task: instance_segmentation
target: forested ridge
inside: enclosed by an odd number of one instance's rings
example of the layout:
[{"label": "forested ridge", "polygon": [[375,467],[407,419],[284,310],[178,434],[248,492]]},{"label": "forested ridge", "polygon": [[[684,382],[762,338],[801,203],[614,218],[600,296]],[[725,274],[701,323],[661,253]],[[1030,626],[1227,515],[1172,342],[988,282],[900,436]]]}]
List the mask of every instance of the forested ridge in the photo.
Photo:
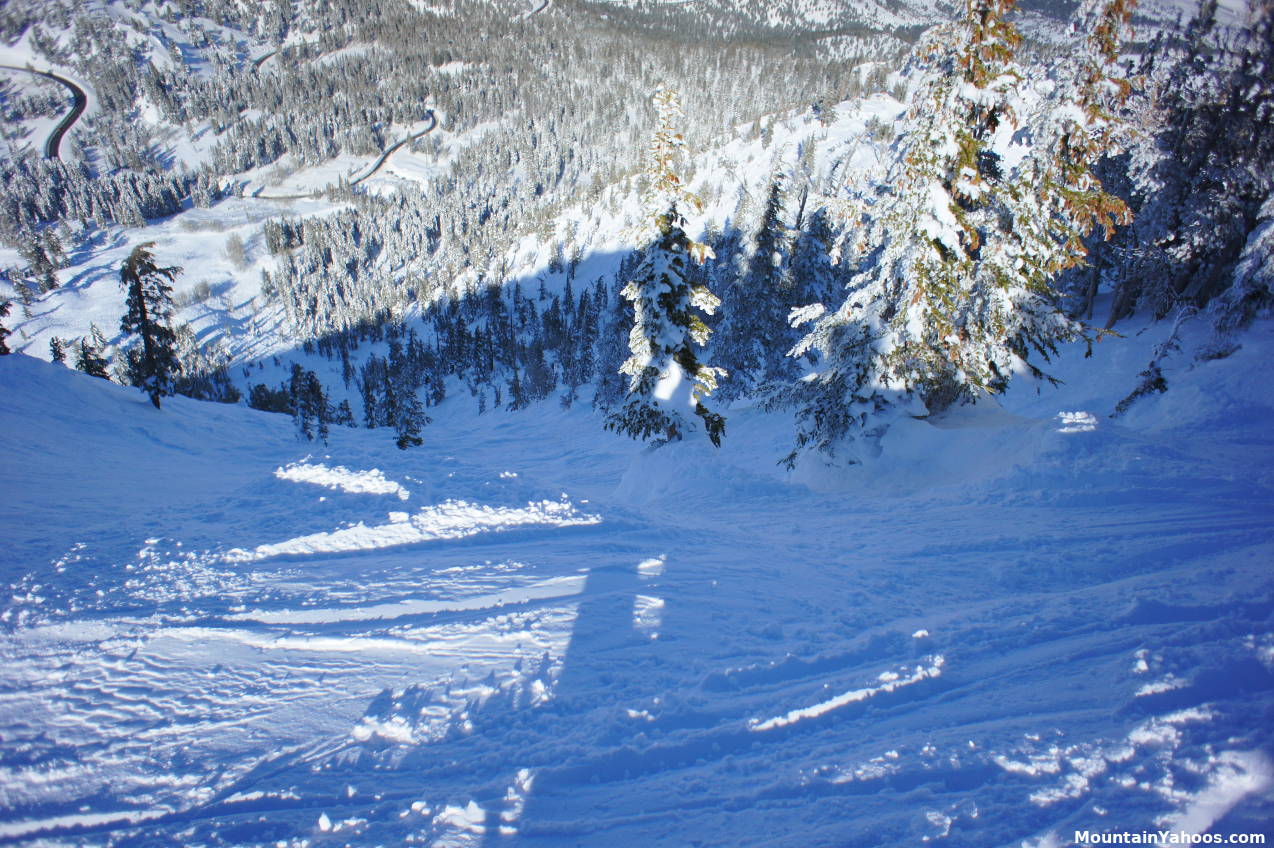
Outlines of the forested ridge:
[{"label": "forested ridge", "polygon": [[[427,423],[429,406],[467,395],[483,412],[557,398],[566,407],[582,401],[617,415],[651,346],[630,349],[656,302],[679,322],[682,306],[655,298],[633,307],[641,282],[672,261],[690,293],[712,309],[686,326],[695,342],[657,369],[643,392],[683,366],[719,375],[699,385],[694,404],[751,399],[799,422],[794,454],[813,449],[860,459],[896,414],[935,414],[1004,390],[1015,373],[1048,378],[1047,361],[1061,343],[1095,342],[1131,314],[1180,319],[1206,311],[1219,336],[1208,355],[1223,355],[1230,337],[1269,305],[1269,161],[1273,53],[1269,5],[1220,18],[1206,1],[1187,22],[1135,18],[1135,6],[1120,1],[1088,3],[1066,19],[976,0],[959,9],[904,9],[870,22],[866,5],[832,15],[803,6],[708,3],[700,10],[558,1],[524,10],[519,4],[276,2],[249,9],[232,2],[108,4],[109,15],[69,4],[8,4],[1,19],[3,39],[92,89],[93,105],[66,140],[60,160],[43,157],[28,124],[58,113],[37,84],[6,79],[1,235],[21,260],[3,271],[11,295],[37,333],[42,304],[56,299],[61,275],[111,234],[258,199],[261,226],[228,238],[223,251],[257,288],[232,319],[272,335],[268,359],[224,329],[205,339],[179,325],[182,312],[211,297],[211,280],[162,310],[175,316],[173,391],[244,403],[297,417],[298,433],[320,438],[330,423],[394,428],[407,446]],[[335,160],[371,160],[412,134],[411,155],[439,163],[422,178],[396,175],[353,186],[346,177],[289,196],[325,203],[322,214],[273,214],[267,200],[275,188]],[[116,378],[131,382],[126,330],[107,338],[95,324],[49,340],[49,355],[114,360]],[[852,138],[829,140],[826,129],[871,95],[897,101]],[[722,155],[703,173],[701,154],[735,142],[764,152],[747,165]],[[649,105],[659,87],[679,94],[675,125],[660,125]],[[607,230],[606,220],[661,220],[656,228],[629,228],[626,248]],[[676,152],[652,164],[651,134],[676,134]],[[1129,401],[1167,387],[1151,362]],[[680,438],[685,427],[625,428],[642,438]],[[702,233],[668,241],[669,228],[689,214]],[[697,191],[652,201],[662,178]]]}]

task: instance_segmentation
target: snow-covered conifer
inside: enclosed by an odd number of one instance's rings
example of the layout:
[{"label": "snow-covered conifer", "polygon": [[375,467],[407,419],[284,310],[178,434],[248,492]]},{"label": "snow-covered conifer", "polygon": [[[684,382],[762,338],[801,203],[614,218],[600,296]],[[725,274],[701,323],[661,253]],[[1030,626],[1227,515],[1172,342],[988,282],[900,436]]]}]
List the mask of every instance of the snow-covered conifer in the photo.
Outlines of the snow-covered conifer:
[{"label": "snow-covered conifer", "polygon": [[336,410],[333,418],[333,422],[343,426],[352,428],[357,426],[348,400],[346,399],[341,401]]},{"label": "snow-covered conifer", "polygon": [[765,200],[743,260],[743,268],[723,293],[724,320],[718,330],[719,345],[714,350],[716,356],[730,371],[732,378],[724,396],[736,397],[749,393],[759,385],[792,377],[795,370],[794,362],[782,356],[800,337],[787,323],[787,314],[800,303],[794,300],[796,292],[790,270],[792,239],[784,220],[786,196],[786,176],[777,160],[771,171]]},{"label": "snow-covered conifer", "polygon": [[101,354],[101,349],[95,344],[90,343],[87,338],[81,338],[77,346],[77,353],[75,368],[85,374],[110,381],[106,360]]},{"label": "snow-covered conifer", "polygon": [[630,356],[618,370],[629,377],[628,395],[620,408],[607,416],[606,427],[642,440],[654,438],[661,442],[681,439],[694,426],[687,415],[698,416],[710,441],[719,446],[726,420],[703,405],[725,370],[700,363],[693,347],[706,345],[711,332],[698,313],[712,315],[721,301],[704,286],[690,284],[687,262],[701,262],[712,255],[710,248],[690,239],[684,231],[685,218],[680,211],[682,204],[698,206],[698,199],[685,189],[675,170],[675,158],[686,143],[674,124],[682,112],[675,92],[661,86],[653,96],[659,124],[650,145],[651,164],[646,204],[649,213],[644,231],[648,240],[639,263],[622,290],[622,296],[633,305],[633,324],[629,334]]},{"label": "snow-covered conifer", "polygon": [[121,332],[127,335],[137,334],[141,341],[140,350],[135,346],[127,352],[127,372],[131,383],[142,388],[158,410],[161,406],[160,397],[172,394],[173,378],[178,370],[176,351],[176,336],[170,324],[173,308],[171,283],[182,269],[174,266],[162,267],[157,265],[151,249],[154,243],[145,243],[136,247],[122,265],[120,273],[122,287],[127,291],[126,313],[121,320]]},{"label": "snow-covered conifer", "polygon": [[[11,331],[2,325],[0,325],[0,355],[6,355],[11,353],[6,341]],[[0,318],[7,318],[11,308],[11,302],[7,300],[0,301]]]},{"label": "snow-covered conifer", "polygon": [[263,384],[256,384],[249,391],[248,404],[251,408],[274,413],[288,414],[292,412],[290,395],[287,389],[283,387],[277,389],[273,389]]},{"label": "snow-covered conifer", "polygon": [[92,346],[101,354],[105,357],[108,351],[109,343],[101,329],[94,322],[90,322],[90,337]]},{"label": "snow-covered conifer", "polygon": [[1113,124],[1103,98],[1122,90],[1109,72],[1117,37],[1129,5],[1122,0],[1089,0],[1080,19],[1096,22],[1077,74],[1062,68],[1047,110],[1026,140],[1017,132],[1026,122],[1017,90],[1029,82],[1013,56],[1021,37],[1007,18],[1015,0],[967,0],[962,21],[930,30],[918,48],[914,91],[908,117],[880,184],[853,191],[847,201],[851,226],[839,250],[855,271],[842,304],[833,312],[818,305],[793,312],[794,323],[814,321],[812,329],[791,354],[821,353],[820,373],[807,384],[798,446],[829,450],[855,430],[878,436],[888,425],[886,411],[904,408],[931,413],[1005,389],[1012,373],[1026,370],[1043,377],[1031,358],[1048,358],[1058,343],[1085,337],[1084,327],[1061,312],[1051,282],[1060,271],[1084,260],[1082,237],[1099,223],[1108,229],[1126,214],[1122,203],[1105,192],[1090,170]]},{"label": "snow-covered conifer", "polygon": [[37,281],[40,292],[49,292],[59,287],[56,271],[60,262],[64,260],[60,242],[51,230],[46,230],[40,235],[31,234],[19,244],[19,253],[28,263],[30,276]]},{"label": "snow-covered conifer", "polygon": [[429,423],[429,418],[425,413],[416,392],[413,390],[401,393],[399,405],[396,416],[396,444],[398,448],[404,450],[410,447],[419,446],[424,442],[420,434],[422,428]]},{"label": "snow-covered conifer", "polygon": [[1187,29],[1182,43],[1161,42],[1152,55],[1144,97],[1139,98],[1140,117],[1153,131],[1152,143],[1138,147],[1128,171],[1142,205],[1126,251],[1133,258],[1119,280],[1110,318],[1111,325],[1142,307],[1162,317],[1178,306],[1196,309],[1228,289],[1246,245],[1262,221],[1262,208],[1274,189],[1274,171],[1263,165],[1274,158],[1274,9],[1269,3],[1254,3],[1248,24],[1227,36],[1216,22],[1217,3],[1208,0]]},{"label": "snow-covered conifer", "polygon": [[318,439],[326,443],[328,435],[328,424],[331,418],[328,403],[320,381],[313,371],[302,369],[299,364],[293,363],[288,386],[289,404],[298,435],[308,440]]}]

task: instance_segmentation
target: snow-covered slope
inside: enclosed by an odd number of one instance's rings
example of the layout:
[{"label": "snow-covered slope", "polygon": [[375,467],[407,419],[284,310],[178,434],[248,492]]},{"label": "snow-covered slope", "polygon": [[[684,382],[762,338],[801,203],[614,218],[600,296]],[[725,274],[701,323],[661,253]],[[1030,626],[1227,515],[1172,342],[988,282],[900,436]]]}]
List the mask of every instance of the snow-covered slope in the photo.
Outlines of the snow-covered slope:
[{"label": "snow-covered slope", "polygon": [[723,450],[688,442],[653,451],[603,432],[593,414],[548,403],[522,413],[477,415],[462,401],[438,406],[423,449],[400,453],[379,432],[336,430],[328,447],[294,441],[287,418],[172,397],[158,413],[138,393],[19,355],[0,358],[5,603],[0,706],[0,839],[44,844],[367,845],[1068,845],[1079,831],[1267,832],[1274,813],[1270,709],[1274,699],[1274,468],[1263,366],[1274,351],[1274,328],[1262,324],[1228,358],[1164,368],[1171,390],[1108,418],[1166,328],[1103,341],[1090,362],[1072,350],[1057,371],[1073,381],[1057,392],[1018,387],[1002,406],[978,406],[940,422],[895,427],[883,462],[854,469],[784,471],[772,462],[791,442],[787,418],[736,407]]}]

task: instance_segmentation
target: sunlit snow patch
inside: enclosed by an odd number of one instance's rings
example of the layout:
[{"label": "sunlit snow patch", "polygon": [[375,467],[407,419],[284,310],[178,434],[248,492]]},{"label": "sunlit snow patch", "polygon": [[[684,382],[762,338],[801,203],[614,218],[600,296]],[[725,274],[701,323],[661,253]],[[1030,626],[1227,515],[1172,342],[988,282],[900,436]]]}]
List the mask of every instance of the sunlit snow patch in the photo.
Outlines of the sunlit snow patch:
[{"label": "sunlit snow patch", "polygon": [[639,576],[644,579],[648,579],[662,575],[664,571],[666,562],[666,555],[661,554],[657,557],[651,558],[644,560],[638,564],[637,569]]},{"label": "sunlit snow patch", "polygon": [[671,367],[662,376],[657,384],[653,393],[657,400],[667,403],[672,400],[678,389],[682,384],[682,373],[680,367]]},{"label": "sunlit snow patch", "polygon": [[1244,643],[1247,648],[1255,652],[1259,661],[1274,672],[1274,637],[1270,634],[1263,634],[1259,637],[1254,633],[1245,638]]},{"label": "sunlit snow patch", "polygon": [[1075,412],[1059,412],[1057,419],[1060,425],[1057,432],[1064,433],[1090,432],[1096,430],[1098,421],[1093,414],[1085,411],[1077,411]]},{"label": "sunlit snow patch", "polygon": [[[1151,669],[1150,661],[1151,657],[1149,651],[1143,648],[1138,650],[1135,654],[1136,661],[1131,669],[1134,674],[1143,674],[1148,673]],[[1161,658],[1155,657],[1154,659],[1157,661]]]},{"label": "sunlit snow patch", "polygon": [[[1124,789],[1155,793],[1181,811],[1203,796],[1193,796],[1180,789],[1170,769],[1185,767],[1197,775],[1207,775],[1214,783],[1228,779],[1222,773],[1236,762],[1226,753],[1211,757],[1208,763],[1192,763],[1176,756],[1183,743],[1182,726],[1192,723],[1212,721],[1214,714],[1206,708],[1192,708],[1150,718],[1133,727],[1125,739],[1106,744],[1083,743],[1064,747],[1053,745],[1043,752],[1027,752],[1025,759],[1012,759],[1002,754],[993,756],[992,761],[1008,772],[1030,776],[1058,776],[1058,783],[1030,793],[1029,800],[1041,808],[1090,794],[1098,780]],[[1168,767],[1169,771],[1156,777],[1146,772],[1144,754],[1156,752],[1155,761]]]},{"label": "sunlit snow patch", "polygon": [[633,628],[653,639],[658,637],[658,632],[662,622],[663,611],[665,604],[664,600],[659,597],[637,594],[634,601],[633,620]]},{"label": "sunlit snow patch", "polygon": [[1136,691],[1135,696],[1140,697],[1159,694],[1181,688],[1187,685],[1187,681],[1168,673],[1167,677],[1155,682],[1145,684]]},{"label": "sunlit snow patch", "polygon": [[403,500],[408,500],[410,493],[398,482],[387,479],[379,469],[356,471],[341,466],[329,467],[321,463],[311,464],[303,461],[279,468],[273,473],[277,478],[293,482],[304,482],[352,494],[392,494]]},{"label": "sunlit snow patch", "polygon": [[855,781],[867,781],[878,780],[898,773],[902,770],[901,755],[897,750],[892,749],[882,754],[849,766],[822,766],[816,772],[817,776],[826,777],[830,783],[839,785],[851,783]]},{"label": "sunlit snow patch", "polygon": [[524,811],[526,799],[530,792],[534,779],[529,769],[524,768],[519,770],[513,784],[508,787],[504,799],[506,807],[500,814],[500,821],[499,830],[501,835],[506,836],[516,835],[517,831],[516,824]]},{"label": "sunlit snow patch", "polygon": [[1268,759],[1259,751],[1227,751],[1209,756],[1203,769],[1209,776],[1208,785],[1191,799],[1184,810],[1159,819],[1156,823],[1169,830],[1185,832],[1194,835],[1206,833],[1247,795],[1266,791],[1274,780],[1274,772]]},{"label": "sunlit snow patch", "polygon": [[970,798],[965,798],[955,803],[946,806],[942,809],[927,811],[925,816],[927,823],[935,828],[936,832],[922,837],[921,842],[928,842],[948,838],[951,834],[952,826],[961,819],[975,820],[979,818],[980,811],[976,803]]},{"label": "sunlit snow patch", "polygon": [[475,801],[470,801],[466,807],[448,805],[434,817],[433,822],[436,826],[443,827],[464,833],[479,835],[485,834],[487,829],[485,825],[486,813]]},{"label": "sunlit snow patch", "polygon": [[405,522],[396,515],[389,523],[370,527],[362,523],[336,531],[315,533],[276,543],[260,545],[253,550],[233,549],[225,553],[225,561],[242,562],[260,560],[276,556],[341,553],[390,547],[439,540],[464,538],[486,532],[497,532],[517,527],[536,526],[560,527],[599,524],[601,516],[579,512],[568,500],[530,502],[522,508],[484,506],[459,500],[448,500],[441,504],[425,507]]},{"label": "sunlit snow patch", "polygon": [[0,824],[0,838],[19,838],[40,833],[44,831],[65,828],[100,828],[106,826],[135,825],[148,820],[158,818],[168,814],[168,810],[130,810],[117,812],[69,814],[46,819],[30,819]]},{"label": "sunlit snow patch", "polygon": [[752,731],[765,731],[792,724],[805,719],[814,718],[850,704],[863,701],[882,693],[889,693],[903,687],[941,676],[945,660],[942,655],[931,657],[928,666],[905,667],[899,672],[884,672],[878,678],[883,682],[878,686],[851,690],[833,698],[808,707],[790,711],[785,715],[762,721],[755,719],[750,720],[749,726]]},{"label": "sunlit snow patch", "polygon": [[351,735],[356,741],[365,742],[376,737],[392,743],[403,745],[415,744],[418,740],[413,728],[403,716],[392,716],[382,720],[366,716],[351,730]]},{"label": "sunlit snow patch", "polygon": [[939,830],[935,834],[923,836],[921,840],[927,842],[933,839],[942,839],[947,837],[950,833],[951,825],[955,822],[953,818],[938,811],[927,811],[925,820]]}]

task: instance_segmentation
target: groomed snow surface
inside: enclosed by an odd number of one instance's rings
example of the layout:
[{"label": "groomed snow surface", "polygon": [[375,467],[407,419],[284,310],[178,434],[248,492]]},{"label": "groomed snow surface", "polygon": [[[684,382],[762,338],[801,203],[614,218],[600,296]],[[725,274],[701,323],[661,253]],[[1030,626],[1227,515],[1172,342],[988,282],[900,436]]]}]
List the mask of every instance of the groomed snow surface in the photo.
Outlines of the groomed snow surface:
[{"label": "groomed snow surface", "polygon": [[516,414],[440,406],[421,449],[399,452],[385,432],[335,430],[330,445],[297,442],[287,418],[174,397],[157,413],[139,393],[19,355],[1,358],[0,577],[8,587],[0,617],[0,841],[40,845],[1057,846],[1073,844],[1076,832],[1270,833],[1274,814],[1274,533],[1268,365],[1274,355],[1274,328],[1261,325],[1228,358],[1196,363],[1184,356],[1164,367],[1170,390],[1109,418],[1166,329],[1133,330],[1056,364],[1062,390],[1021,386],[1004,401],[894,428],[879,460],[854,468],[774,464],[791,446],[790,418],[735,407],[719,453],[704,440],[652,450],[603,432],[596,414],[551,403]]}]

